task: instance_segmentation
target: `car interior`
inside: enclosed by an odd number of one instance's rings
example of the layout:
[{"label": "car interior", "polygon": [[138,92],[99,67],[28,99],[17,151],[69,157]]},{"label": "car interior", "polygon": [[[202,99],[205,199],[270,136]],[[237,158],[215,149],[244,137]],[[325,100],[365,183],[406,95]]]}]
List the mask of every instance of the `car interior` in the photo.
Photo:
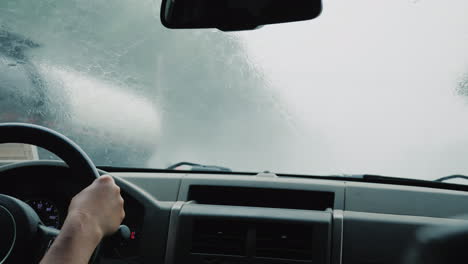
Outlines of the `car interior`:
[{"label": "car interior", "polygon": [[[15,243],[8,260],[15,264],[33,261],[29,258],[42,252],[54,232],[43,228],[52,225],[31,216],[23,201],[40,198],[37,203],[52,202],[59,218],[57,229],[61,226],[69,203],[74,195],[100,175],[110,173],[121,188],[125,203],[126,216],[123,223],[129,230],[107,238],[99,249],[99,260],[103,263],[423,263],[443,263],[463,260],[463,248],[466,237],[466,202],[468,198],[466,186],[443,183],[438,184],[416,181],[409,184],[393,179],[366,178],[330,179],[323,177],[303,177],[291,175],[278,175],[266,172],[256,174],[209,171],[171,171],[155,170],[97,169],[79,147],[63,136],[51,130],[36,125],[12,123],[0,124],[1,142],[22,142],[42,146],[55,152],[65,161],[40,161],[20,162],[2,166],[1,173],[7,183],[1,186],[3,244],[7,247],[10,240],[6,210],[12,213],[18,226]],[[35,253],[27,256],[21,253],[27,250]],[[41,214],[40,208],[28,202]]]},{"label": "car interior", "polygon": [[[453,175],[435,181],[363,174],[312,175],[266,171],[244,172],[221,166],[213,166],[183,161],[166,168],[137,168],[118,164],[98,166],[79,144],[57,130],[31,122],[11,122],[0,119],[0,144],[18,143],[37,146],[57,156],[60,160],[45,159],[4,162],[0,165],[0,263],[37,263],[50,246],[64,222],[71,199],[101,175],[110,174],[121,189],[126,215],[117,233],[104,239],[96,249],[89,263],[230,264],[326,264],[467,263],[468,254],[465,248],[468,242],[468,185],[445,182],[454,178],[463,180],[467,176]],[[300,1],[290,6],[279,0],[211,1],[164,0],[161,9],[161,23],[170,30],[213,28],[224,31],[254,30],[264,25],[316,19],[323,11],[322,2],[317,0]],[[2,39],[0,34],[0,52]]]}]

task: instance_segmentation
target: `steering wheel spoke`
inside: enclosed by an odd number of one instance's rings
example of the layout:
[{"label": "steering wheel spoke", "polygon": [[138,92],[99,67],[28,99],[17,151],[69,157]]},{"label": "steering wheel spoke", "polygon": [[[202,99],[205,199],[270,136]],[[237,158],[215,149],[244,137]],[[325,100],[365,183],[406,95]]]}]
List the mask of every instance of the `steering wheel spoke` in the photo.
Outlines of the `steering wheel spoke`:
[{"label": "steering wheel spoke", "polygon": [[39,243],[40,245],[39,250],[42,256],[48,250],[60,232],[60,230],[40,224],[38,227]]}]

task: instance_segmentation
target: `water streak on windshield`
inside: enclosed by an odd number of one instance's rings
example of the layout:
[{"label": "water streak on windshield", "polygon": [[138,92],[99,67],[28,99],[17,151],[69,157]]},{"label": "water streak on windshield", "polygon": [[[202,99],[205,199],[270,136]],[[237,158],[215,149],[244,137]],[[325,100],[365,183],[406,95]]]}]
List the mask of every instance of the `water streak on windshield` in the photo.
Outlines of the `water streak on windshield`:
[{"label": "water streak on windshield", "polygon": [[468,174],[468,124],[467,87],[468,62],[467,1],[455,0],[442,6],[435,0],[407,1],[325,1],[323,15],[314,21],[268,26],[252,32],[224,33],[213,30],[167,30],[159,22],[159,1],[93,0],[58,1],[4,0],[0,2],[0,121],[24,121],[46,125],[69,136],[85,149],[97,164],[136,167],[165,167],[181,160],[223,166],[242,171],[270,171],[305,174],[368,173],[428,179],[451,174]]}]

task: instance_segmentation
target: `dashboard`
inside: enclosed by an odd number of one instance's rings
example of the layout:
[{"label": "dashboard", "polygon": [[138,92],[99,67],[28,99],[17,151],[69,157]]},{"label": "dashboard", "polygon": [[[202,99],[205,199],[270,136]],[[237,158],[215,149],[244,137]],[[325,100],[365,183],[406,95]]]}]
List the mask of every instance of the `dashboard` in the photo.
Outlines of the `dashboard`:
[{"label": "dashboard", "polygon": [[113,174],[140,186],[159,201],[169,203],[171,207],[165,258],[152,263],[180,264],[191,263],[242,264],[311,263],[382,264],[405,263],[409,251],[416,245],[419,232],[426,228],[445,227],[468,224],[468,193],[465,186],[444,185],[447,189],[404,185],[363,182],[348,180],[329,180],[325,178],[283,177],[267,174],[254,174],[129,172],[115,171]]},{"label": "dashboard", "polygon": [[[349,264],[378,264],[403,263],[408,251],[415,243],[419,230],[430,227],[468,225],[468,191],[458,186],[458,190],[415,186],[297,177],[279,177],[274,175],[254,174],[203,173],[146,171],[125,171],[117,169],[111,172],[120,188],[125,202],[126,216],[123,223],[129,227],[132,233],[132,239],[125,241],[104,240],[102,244],[101,263],[222,264]],[[59,162],[34,162],[0,171],[7,183],[0,185],[0,193],[14,196],[30,204],[46,224],[62,226],[71,198],[85,187],[78,177],[73,177],[69,169]]]}]

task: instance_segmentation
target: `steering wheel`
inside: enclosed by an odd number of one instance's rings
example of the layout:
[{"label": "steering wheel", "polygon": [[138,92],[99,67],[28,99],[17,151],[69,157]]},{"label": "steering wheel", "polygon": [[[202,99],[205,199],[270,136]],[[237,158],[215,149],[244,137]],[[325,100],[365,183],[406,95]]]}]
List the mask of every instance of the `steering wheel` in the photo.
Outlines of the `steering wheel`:
[{"label": "steering wheel", "polygon": [[[59,230],[45,226],[41,221],[35,211],[28,205],[24,202],[11,196],[0,194],[0,264],[13,263],[34,263],[38,262],[58,234]],[[21,143],[34,145],[46,149],[59,157],[68,165],[73,176],[79,177],[90,184],[99,176],[97,169],[91,160],[81,148],[65,136],[50,129],[36,125],[20,123],[4,123],[0,125],[0,144],[5,143]]]}]

